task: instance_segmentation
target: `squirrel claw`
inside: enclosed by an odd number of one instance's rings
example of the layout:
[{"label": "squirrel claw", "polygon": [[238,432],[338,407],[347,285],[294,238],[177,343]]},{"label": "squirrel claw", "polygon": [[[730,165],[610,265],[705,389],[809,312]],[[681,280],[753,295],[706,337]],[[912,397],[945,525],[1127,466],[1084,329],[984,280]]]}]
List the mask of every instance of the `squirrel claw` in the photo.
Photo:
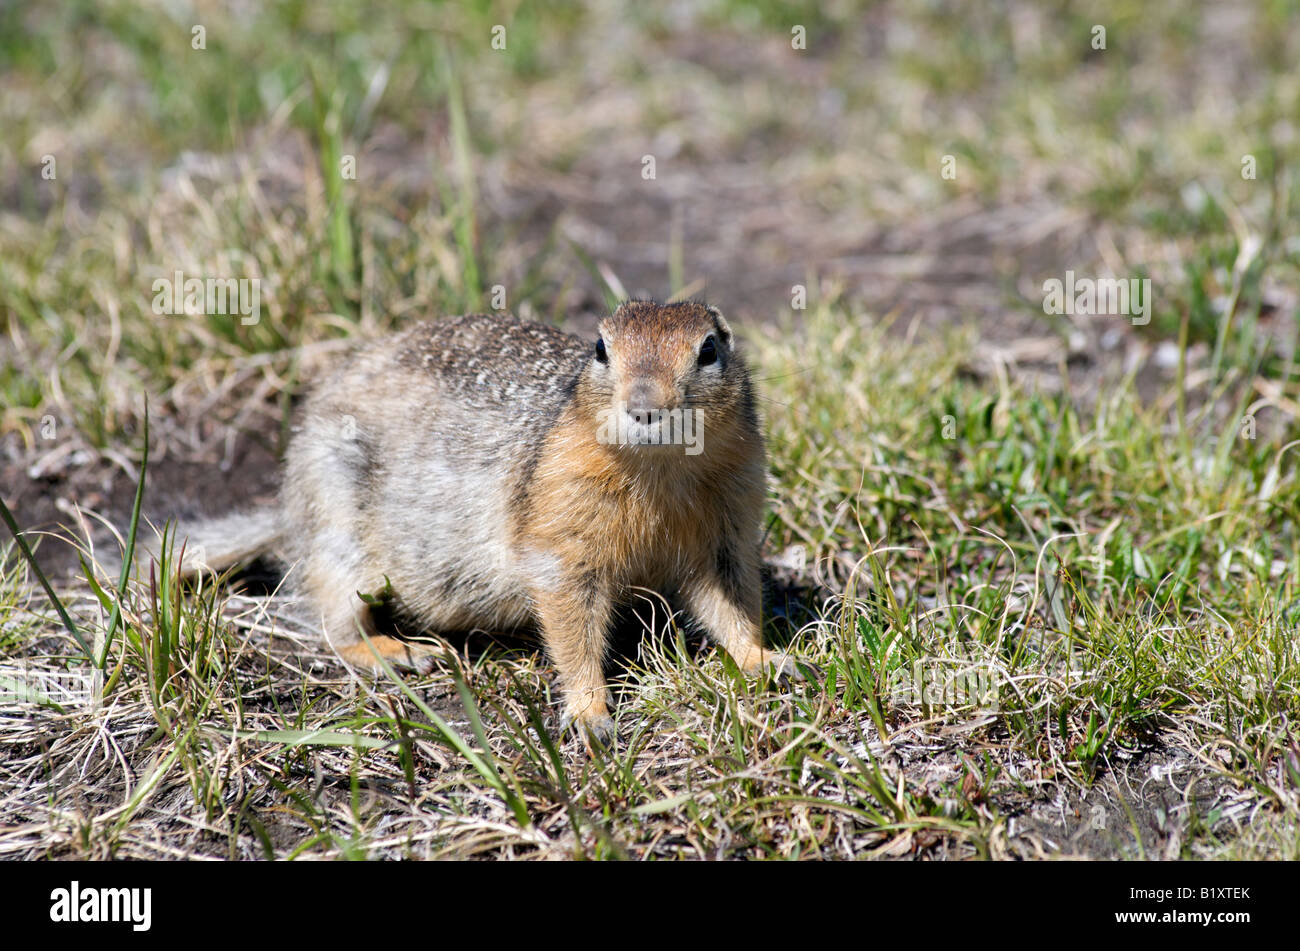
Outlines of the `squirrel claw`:
[{"label": "squirrel claw", "polygon": [[566,733],[571,729],[578,733],[580,737],[590,744],[595,744],[603,748],[611,746],[616,736],[616,729],[613,719],[607,715],[588,717],[579,717],[569,714],[564,714],[560,722],[560,733]]}]

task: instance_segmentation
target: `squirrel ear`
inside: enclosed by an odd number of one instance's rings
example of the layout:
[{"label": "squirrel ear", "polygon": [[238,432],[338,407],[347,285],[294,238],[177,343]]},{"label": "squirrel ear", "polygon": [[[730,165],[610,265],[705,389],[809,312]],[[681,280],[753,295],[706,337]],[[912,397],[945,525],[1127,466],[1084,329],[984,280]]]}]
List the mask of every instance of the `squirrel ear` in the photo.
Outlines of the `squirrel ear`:
[{"label": "squirrel ear", "polygon": [[713,319],[717,331],[720,338],[730,350],[733,345],[733,335],[730,327],[721,312],[717,307],[711,305],[707,305],[706,310]]}]

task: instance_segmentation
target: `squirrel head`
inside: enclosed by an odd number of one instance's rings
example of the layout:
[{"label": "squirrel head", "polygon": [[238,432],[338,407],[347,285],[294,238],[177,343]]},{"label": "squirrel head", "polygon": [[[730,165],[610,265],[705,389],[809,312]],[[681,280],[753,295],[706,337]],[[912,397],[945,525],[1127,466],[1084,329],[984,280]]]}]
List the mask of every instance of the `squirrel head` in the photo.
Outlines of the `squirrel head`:
[{"label": "squirrel head", "polygon": [[693,456],[705,450],[711,438],[725,442],[757,436],[757,423],[748,371],[736,348],[732,330],[718,308],[696,301],[668,304],[637,300],[624,302],[599,325],[599,336],[578,382],[579,403],[599,414],[600,442],[653,451],[677,449]]}]

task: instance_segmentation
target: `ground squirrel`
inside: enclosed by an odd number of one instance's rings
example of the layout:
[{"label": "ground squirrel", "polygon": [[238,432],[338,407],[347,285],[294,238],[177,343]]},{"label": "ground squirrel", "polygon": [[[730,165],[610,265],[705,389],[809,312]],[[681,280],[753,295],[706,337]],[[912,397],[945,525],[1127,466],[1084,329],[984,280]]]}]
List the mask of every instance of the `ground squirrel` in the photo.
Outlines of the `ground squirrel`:
[{"label": "ground squirrel", "polygon": [[390,587],[397,613],[430,630],[509,629],[535,622],[562,679],[564,719],[603,741],[612,734],[603,664],[612,612],[640,586],[672,596],[748,673],[772,665],[780,675],[798,677],[794,662],[763,649],[760,631],[759,535],[767,466],[751,380],[723,314],[707,304],[629,301],[601,322],[595,344],[554,328],[505,316],[474,315],[428,321],[366,346],[311,393],[289,447],[278,506],[184,529],[190,540],[184,570],[219,569],[268,551],[284,560],[319,614],[330,645],[350,665],[375,666],[374,655],[420,667],[424,647],[376,632],[368,603],[358,595]]}]

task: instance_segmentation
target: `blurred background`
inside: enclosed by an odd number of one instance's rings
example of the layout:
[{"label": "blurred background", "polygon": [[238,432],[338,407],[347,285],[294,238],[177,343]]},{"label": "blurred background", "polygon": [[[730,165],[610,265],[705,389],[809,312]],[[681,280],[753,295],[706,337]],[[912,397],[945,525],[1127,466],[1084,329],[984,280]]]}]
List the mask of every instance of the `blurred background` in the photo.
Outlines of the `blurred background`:
[{"label": "blurred background", "polygon": [[[177,465],[178,505],[199,489],[220,494],[232,468],[257,492],[267,489],[295,375],[333,343],[426,315],[504,308],[585,331],[617,297],[704,295],[745,325],[798,327],[805,304],[832,302],[845,321],[886,321],[900,333],[938,336],[960,326],[973,374],[1012,372],[1052,389],[1068,359],[1085,395],[1116,369],[1150,391],[1186,354],[1214,374],[1233,361],[1288,386],[1294,349],[1300,239],[1294,230],[1297,186],[1287,164],[1298,148],[1300,35],[1294,3],[992,3],[741,3],[285,3],[85,2],[0,4],[0,436],[7,484],[36,521],[53,516],[49,477],[74,477],[64,500],[129,499],[130,485],[85,474],[87,463],[128,475],[146,392],[158,417],[156,462]],[[1152,280],[1151,323],[1043,313],[1043,282],[1066,273]],[[261,319],[155,314],[153,281],[174,275],[259,278]]]}]

